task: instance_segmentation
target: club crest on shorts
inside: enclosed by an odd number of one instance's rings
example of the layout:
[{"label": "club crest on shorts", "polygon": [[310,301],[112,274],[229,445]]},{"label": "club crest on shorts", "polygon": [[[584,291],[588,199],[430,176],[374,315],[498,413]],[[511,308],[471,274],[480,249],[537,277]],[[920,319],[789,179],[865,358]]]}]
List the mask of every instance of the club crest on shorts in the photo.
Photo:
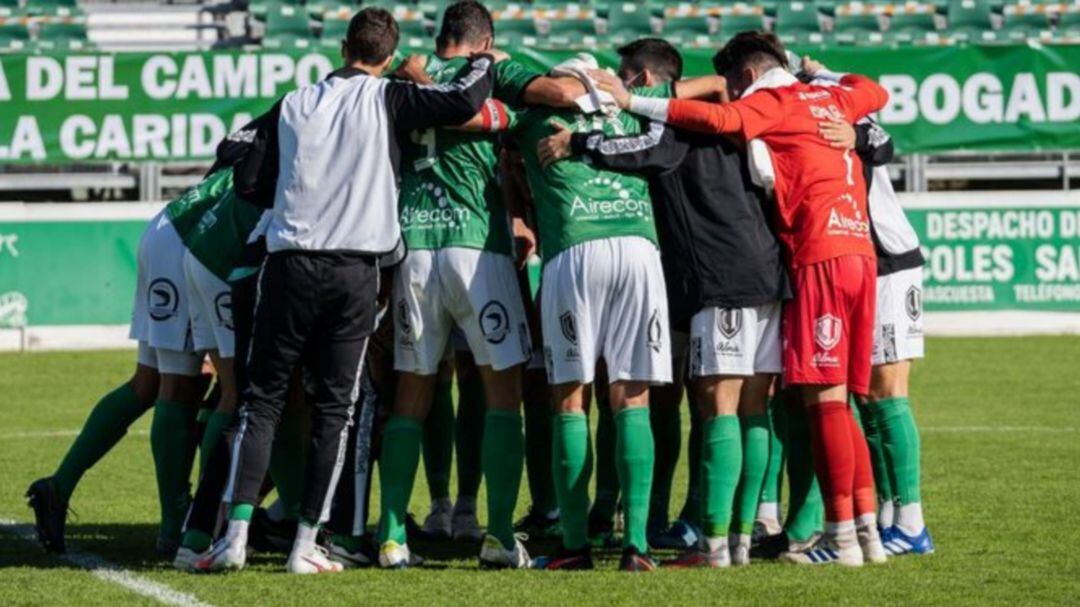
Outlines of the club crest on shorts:
[{"label": "club crest on shorts", "polygon": [[493,300],[485,304],[481,310],[479,317],[479,321],[482,334],[489,343],[496,344],[502,343],[506,338],[510,331],[510,324],[506,308],[499,301]]},{"label": "club crest on shorts", "polygon": [[233,329],[231,292],[225,291],[218,294],[214,300],[214,311],[219,325],[223,326],[232,332]]},{"label": "club crest on shorts", "polygon": [[842,325],[841,321],[837,316],[830,314],[825,314],[816,319],[814,329],[814,339],[818,346],[827,351],[835,347],[838,343],[840,339],[842,331]]},{"label": "club crest on shorts", "polygon": [[648,325],[647,338],[647,346],[657,353],[661,352],[662,338],[662,324],[659,319],[658,310],[653,309]]},{"label": "club crest on shorts", "polygon": [[559,317],[561,331],[565,339],[572,344],[576,345],[578,339],[576,331],[576,326],[572,315],[568,310]]},{"label": "club crest on shorts", "polygon": [[179,304],[179,293],[174,283],[166,278],[158,278],[151,282],[148,289],[147,298],[149,316],[156,321],[164,321],[176,315]]},{"label": "club crest on shorts", "polygon": [[397,320],[402,336],[408,340],[411,336],[411,328],[406,301],[402,299],[397,302]]},{"label": "club crest on shorts", "polygon": [[912,321],[916,321],[921,317],[922,311],[922,293],[920,288],[916,286],[911,286],[907,291],[905,297],[905,309],[908,316]]},{"label": "club crest on shorts", "polygon": [[738,308],[728,309],[730,308],[720,308],[717,320],[717,328],[725,338],[731,339],[741,331],[743,324],[743,310]]}]

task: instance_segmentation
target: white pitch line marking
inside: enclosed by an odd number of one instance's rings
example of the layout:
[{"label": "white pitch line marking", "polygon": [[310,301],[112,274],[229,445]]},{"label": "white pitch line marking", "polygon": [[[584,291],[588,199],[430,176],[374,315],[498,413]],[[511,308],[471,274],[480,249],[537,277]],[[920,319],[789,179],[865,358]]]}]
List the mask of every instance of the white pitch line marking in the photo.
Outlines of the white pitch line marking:
[{"label": "white pitch line marking", "polygon": [[[120,567],[94,554],[71,550],[58,557],[88,571],[101,580],[118,585],[135,593],[163,604],[179,607],[214,607],[191,595],[174,589],[166,585],[142,577],[131,571]],[[36,533],[32,525],[20,523],[9,519],[0,519],[0,531],[8,533],[30,542],[37,542]]]}]

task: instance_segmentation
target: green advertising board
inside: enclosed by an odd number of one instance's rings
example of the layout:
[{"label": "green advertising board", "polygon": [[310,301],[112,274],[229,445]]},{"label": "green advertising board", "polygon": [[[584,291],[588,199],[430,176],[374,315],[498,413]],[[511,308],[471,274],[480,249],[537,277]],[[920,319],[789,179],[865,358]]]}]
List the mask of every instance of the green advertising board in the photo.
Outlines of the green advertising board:
[{"label": "green advertising board", "polygon": [[[1054,192],[998,193],[970,192],[953,194],[918,194],[902,196],[927,258],[923,301],[928,311],[983,311],[1010,310],[1080,312],[1080,194]],[[136,253],[141,232],[158,206],[145,204],[67,205],[0,205],[0,327],[53,325],[122,324],[129,322],[136,272]]]},{"label": "green advertising board", "polygon": [[[0,55],[0,155],[0,162],[61,164],[75,162],[118,161],[208,160],[220,138],[266,108],[287,91],[322,78],[341,61],[334,54],[223,51],[194,53],[98,53],[51,55]],[[959,47],[843,47],[807,50],[834,69],[864,73],[877,79],[892,95],[879,117],[902,153],[959,150],[1031,150],[1080,148],[1080,45],[974,45]],[[520,48],[510,50],[516,58],[544,70],[575,52]],[[687,76],[710,73],[713,49],[696,48],[684,50]],[[614,50],[594,51],[602,64],[614,67],[618,58]]]}]

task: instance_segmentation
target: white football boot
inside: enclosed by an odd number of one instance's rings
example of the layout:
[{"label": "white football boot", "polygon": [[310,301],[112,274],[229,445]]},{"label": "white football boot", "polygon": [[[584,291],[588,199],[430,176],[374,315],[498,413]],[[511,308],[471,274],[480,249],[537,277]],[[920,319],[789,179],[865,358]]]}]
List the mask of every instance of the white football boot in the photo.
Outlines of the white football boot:
[{"label": "white football boot", "polygon": [[344,566],[340,563],[330,559],[328,550],[315,544],[311,544],[308,548],[294,547],[291,551],[285,567],[290,573],[307,575],[309,574],[338,573],[344,570]]},{"label": "white football boot", "polygon": [[515,569],[527,569],[532,567],[533,562],[521,541],[516,536],[513,549],[507,549],[499,539],[489,534],[484,534],[479,557],[481,568],[500,569],[510,568]]}]

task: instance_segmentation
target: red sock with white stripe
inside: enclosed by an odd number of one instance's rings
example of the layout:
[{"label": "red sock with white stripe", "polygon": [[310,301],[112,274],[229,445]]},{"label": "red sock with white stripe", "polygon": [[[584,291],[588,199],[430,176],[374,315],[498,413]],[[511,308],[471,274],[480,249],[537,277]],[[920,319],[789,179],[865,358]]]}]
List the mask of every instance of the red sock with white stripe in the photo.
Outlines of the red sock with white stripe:
[{"label": "red sock with white stripe", "polygon": [[876,523],[877,501],[872,466],[868,444],[862,432],[860,424],[856,420],[850,407],[847,407],[846,414],[850,429],[853,451],[853,498],[854,514],[857,519],[863,519],[866,515],[870,515]]},{"label": "red sock with white stripe", "polygon": [[835,539],[848,538],[854,542],[854,512],[853,495],[855,475],[855,458],[847,403],[840,401],[827,401],[810,406],[807,411],[811,429],[814,468],[823,494],[827,533]]}]

